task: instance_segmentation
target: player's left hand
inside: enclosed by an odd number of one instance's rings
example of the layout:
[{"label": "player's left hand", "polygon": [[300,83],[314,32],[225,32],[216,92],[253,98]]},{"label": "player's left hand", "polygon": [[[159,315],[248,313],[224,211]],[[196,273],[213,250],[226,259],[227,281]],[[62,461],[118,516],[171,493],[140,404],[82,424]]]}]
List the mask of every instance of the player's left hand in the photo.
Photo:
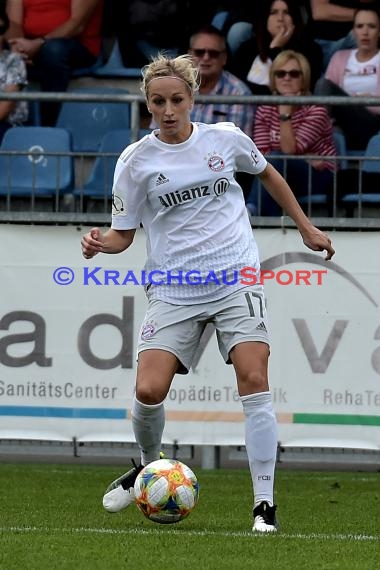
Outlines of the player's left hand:
[{"label": "player's left hand", "polygon": [[331,259],[335,253],[330,237],[325,233],[320,230],[314,226],[313,226],[301,232],[304,244],[310,249],[314,251],[322,251],[326,250],[327,254],[325,258],[326,261]]}]

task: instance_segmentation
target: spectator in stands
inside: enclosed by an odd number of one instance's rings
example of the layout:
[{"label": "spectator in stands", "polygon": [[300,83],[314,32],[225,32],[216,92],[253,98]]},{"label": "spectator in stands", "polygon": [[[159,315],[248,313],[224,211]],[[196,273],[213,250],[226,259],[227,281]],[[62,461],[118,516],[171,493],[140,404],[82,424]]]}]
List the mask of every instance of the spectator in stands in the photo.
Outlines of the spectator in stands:
[{"label": "spectator in stands", "polygon": [[218,10],[224,10],[225,3],[217,0],[166,0],[108,0],[105,4],[105,32],[108,37],[113,36],[117,39],[123,63],[125,67],[139,68],[149,63],[152,56],[156,56],[160,51],[169,54],[183,53],[188,49],[187,40],[194,31],[205,25],[209,25]]},{"label": "spectator in stands", "polygon": [[[16,92],[22,90],[27,83],[26,76],[26,67],[24,62],[20,55],[13,53],[7,49],[4,37],[9,25],[9,21],[3,2],[0,6],[0,88],[1,92]],[[17,126],[21,125],[27,120],[28,114],[27,102],[19,102],[3,100],[0,103],[0,143],[5,132],[13,126]]]},{"label": "spectator in stands", "polygon": [[[325,77],[318,82],[314,94],[322,95],[355,96],[380,96],[380,52],[379,48],[380,26],[380,11],[372,5],[364,6],[355,12],[353,32],[358,47],[350,50],[340,50],[334,54],[326,71]],[[333,105],[330,111],[337,125],[343,132],[346,138],[347,147],[351,149],[365,149],[370,138],[380,131],[380,106],[369,107],[359,106]]]},{"label": "spectator in stands", "polygon": [[131,32],[138,50],[144,59],[141,63],[146,63],[161,50],[164,50],[173,56],[178,54],[181,34],[181,26],[178,25],[180,21],[184,22],[181,17],[181,0],[163,0],[156,2],[144,0],[131,0],[126,4],[129,4],[129,16],[130,32]]},{"label": "spectator in stands", "polygon": [[[195,32],[190,38],[188,51],[199,70],[200,80],[199,95],[248,96],[252,94],[246,84],[228,71],[224,69],[227,61],[227,46],[225,37],[221,31],[211,25],[206,25]],[[228,103],[195,103],[191,115],[192,121],[205,123],[232,122],[248,135],[252,136],[254,117],[254,108],[252,104]],[[248,197],[252,184],[252,174],[240,172],[237,175],[239,183],[243,189],[244,195]],[[153,121],[150,125],[152,129],[156,127]]]},{"label": "spectator in stands", "polygon": [[[232,57],[243,42],[250,40],[254,37],[255,33],[254,25],[259,15],[260,2],[247,2],[247,0],[231,0],[219,3],[218,8],[212,19],[212,24],[219,28],[226,36],[227,42]],[[304,23],[308,21],[310,9],[310,0],[299,0],[297,4],[299,5]]]},{"label": "spectator in stands", "polygon": [[[334,159],[336,152],[331,120],[325,107],[314,105],[293,105],[281,104],[277,106],[260,104],[257,108],[253,138],[258,148],[267,158],[284,176],[297,197],[308,196],[308,183],[311,182],[311,193],[331,195],[334,173],[336,166]],[[276,57],[270,68],[270,87],[272,93],[287,96],[310,95],[310,67],[306,59],[302,54],[286,49]],[[248,209],[254,214],[258,213],[258,206],[260,215],[281,215],[281,210],[276,202],[264,191],[261,197],[256,179],[247,204]],[[270,154],[281,155],[300,155],[299,159],[270,158]],[[321,159],[303,159],[302,155],[317,155],[321,157],[332,157],[331,160]]]},{"label": "spectator in stands", "polygon": [[[248,96],[252,94],[247,85],[224,68],[228,58],[226,40],[221,31],[211,25],[206,25],[192,34],[189,41],[189,53],[199,69],[200,81],[199,95]],[[195,122],[213,123],[220,122],[232,122],[247,134],[251,136],[253,130],[254,112],[253,106],[234,103],[199,103],[195,102],[190,118]],[[152,122],[151,127],[157,126]]]},{"label": "spectator in stands", "polygon": [[[224,69],[227,61],[227,46],[225,37],[219,30],[212,26],[207,26],[198,30],[190,37],[189,46],[189,52],[198,67],[200,75],[199,95],[248,96],[252,94],[246,84],[228,71]],[[213,123],[222,122],[232,122],[250,137],[253,131],[254,109],[253,104],[227,103],[199,103],[195,102],[190,118],[195,122]],[[252,175],[241,172],[237,174],[239,182],[243,189],[244,195],[248,196],[252,183]]]},{"label": "spectator in stands", "polygon": [[323,69],[325,70],[328,65],[331,58],[335,52],[341,49],[351,49],[355,47],[355,39],[351,32],[353,24],[355,9],[366,4],[373,3],[375,0],[336,0],[332,2],[328,0],[310,0],[310,14],[309,29],[312,37],[322,46],[324,55],[324,64]]},{"label": "spectator in stands", "polygon": [[303,15],[299,3],[294,0],[263,0],[260,4],[260,9],[254,24],[255,36],[250,40],[242,43],[232,59],[229,68],[232,72],[248,84],[253,94],[270,94],[269,81],[269,72],[270,66],[275,57],[283,50],[291,49],[301,53],[307,58],[311,67],[311,88],[322,74],[322,50],[320,46],[306,35]]},{"label": "spectator in stands", "polygon": [[117,33],[120,49],[124,65],[128,67],[140,67],[146,64],[159,52],[164,51],[169,54],[175,56],[182,50],[186,49],[184,42],[187,30],[187,3],[182,0],[122,0],[117,9],[119,24]]},{"label": "spectator in stands", "polygon": [[[207,26],[198,30],[191,36],[188,50],[198,67],[200,74],[200,95],[222,95],[229,96],[252,95],[246,84],[224,68],[227,62],[227,47],[225,37],[219,30],[212,26]],[[253,106],[234,103],[225,104],[203,103],[195,103],[191,117],[194,122],[214,123],[224,121],[233,122],[251,137],[253,128],[254,112]]]},{"label": "spectator in stands", "polygon": [[[42,91],[51,92],[63,92],[67,90],[73,69],[91,67],[96,62],[101,50],[101,28],[103,4],[103,0],[7,0],[7,9],[10,22],[10,27],[7,37],[13,51],[21,54],[28,65],[28,78],[33,81],[39,81]],[[54,125],[61,105],[53,102],[46,102],[41,107],[42,124],[47,125]]]}]

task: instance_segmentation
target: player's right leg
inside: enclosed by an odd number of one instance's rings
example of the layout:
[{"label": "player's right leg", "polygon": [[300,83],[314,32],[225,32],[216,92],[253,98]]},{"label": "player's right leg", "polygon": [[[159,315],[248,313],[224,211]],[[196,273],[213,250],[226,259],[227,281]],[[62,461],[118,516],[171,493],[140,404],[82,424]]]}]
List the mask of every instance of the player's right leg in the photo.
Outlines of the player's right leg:
[{"label": "player's right leg", "polygon": [[137,371],[136,390],[131,413],[132,417],[132,423],[136,441],[139,447],[141,456],[139,465],[133,462],[133,467],[110,484],[106,490],[103,499],[103,506],[110,513],[120,512],[129,506],[134,500],[134,484],[138,474],[147,464],[160,458],[161,439],[165,423],[164,407],[163,402],[169,389],[173,377],[178,368],[178,360],[172,353],[162,350],[145,350],[140,353]]},{"label": "player's right leg", "polygon": [[109,512],[118,512],[129,506],[134,500],[134,483],[138,474],[144,466],[160,457],[161,440],[165,422],[163,403],[168,392],[175,373],[186,374],[199,343],[199,340],[205,325],[200,319],[193,321],[199,310],[197,306],[179,306],[170,304],[160,300],[154,300],[149,305],[138,339],[138,359],[136,389],[132,410],[132,426],[140,452],[140,463],[110,484],[103,498],[103,506]]},{"label": "player's right leg", "polygon": [[132,459],[133,466],[130,470],[122,475],[111,483],[107,488],[103,497],[103,506],[108,512],[113,513],[120,512],[129,506],[134,500],[134,484],[138,474],[142,470],[143,466],[141,464],[137,465]]}]

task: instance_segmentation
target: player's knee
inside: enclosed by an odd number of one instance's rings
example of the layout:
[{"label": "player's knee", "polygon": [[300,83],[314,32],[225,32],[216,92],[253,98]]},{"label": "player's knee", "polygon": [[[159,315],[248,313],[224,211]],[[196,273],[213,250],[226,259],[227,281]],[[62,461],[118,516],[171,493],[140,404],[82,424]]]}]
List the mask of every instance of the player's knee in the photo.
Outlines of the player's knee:
[{"label": "player's knee", "polygon": [[144,404],[149,405],[153,405],[161,403],[165,398],[166,394],[163,395],[160,390],[156,387],[152,385],[148,384],[144,384],[137,387],[136,390],[136,397],[138,401]]},{"label": "player's knee", "polygon": [[249,370],[244,374],[239,376],[239,385],[240,393],[251,394],[261,392],[268,390],[268,385],[267,374],[261,368],[256,370]]}]

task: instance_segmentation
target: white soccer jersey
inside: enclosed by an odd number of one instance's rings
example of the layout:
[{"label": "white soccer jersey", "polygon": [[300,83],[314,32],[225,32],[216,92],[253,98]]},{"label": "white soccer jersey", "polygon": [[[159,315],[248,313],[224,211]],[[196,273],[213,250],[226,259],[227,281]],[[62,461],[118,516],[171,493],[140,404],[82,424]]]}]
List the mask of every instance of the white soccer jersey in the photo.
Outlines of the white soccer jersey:
[{"label": "white soccer jersey", "polygon": [[115,170],[113,190],[112,228],[116,230],[136,229],[143,225],[147,238],[147,259],[145,267],[147,281],[155,282],[147,288],[148,295],[174,304],[188,304],[201,303],[221,298],[242,287],[240,269],[252,266],[259,276],[259,262],[257,248],[245,206],[243,192],[233,176],[238,170],[258,175],[265,169],[267,162],[250,138],[232,123],[205,124],[193,122],[193,131],[188,140],[179,144],[168,144],[161,141],[155,136],[154,132],[126,148],[119,158]]}]

